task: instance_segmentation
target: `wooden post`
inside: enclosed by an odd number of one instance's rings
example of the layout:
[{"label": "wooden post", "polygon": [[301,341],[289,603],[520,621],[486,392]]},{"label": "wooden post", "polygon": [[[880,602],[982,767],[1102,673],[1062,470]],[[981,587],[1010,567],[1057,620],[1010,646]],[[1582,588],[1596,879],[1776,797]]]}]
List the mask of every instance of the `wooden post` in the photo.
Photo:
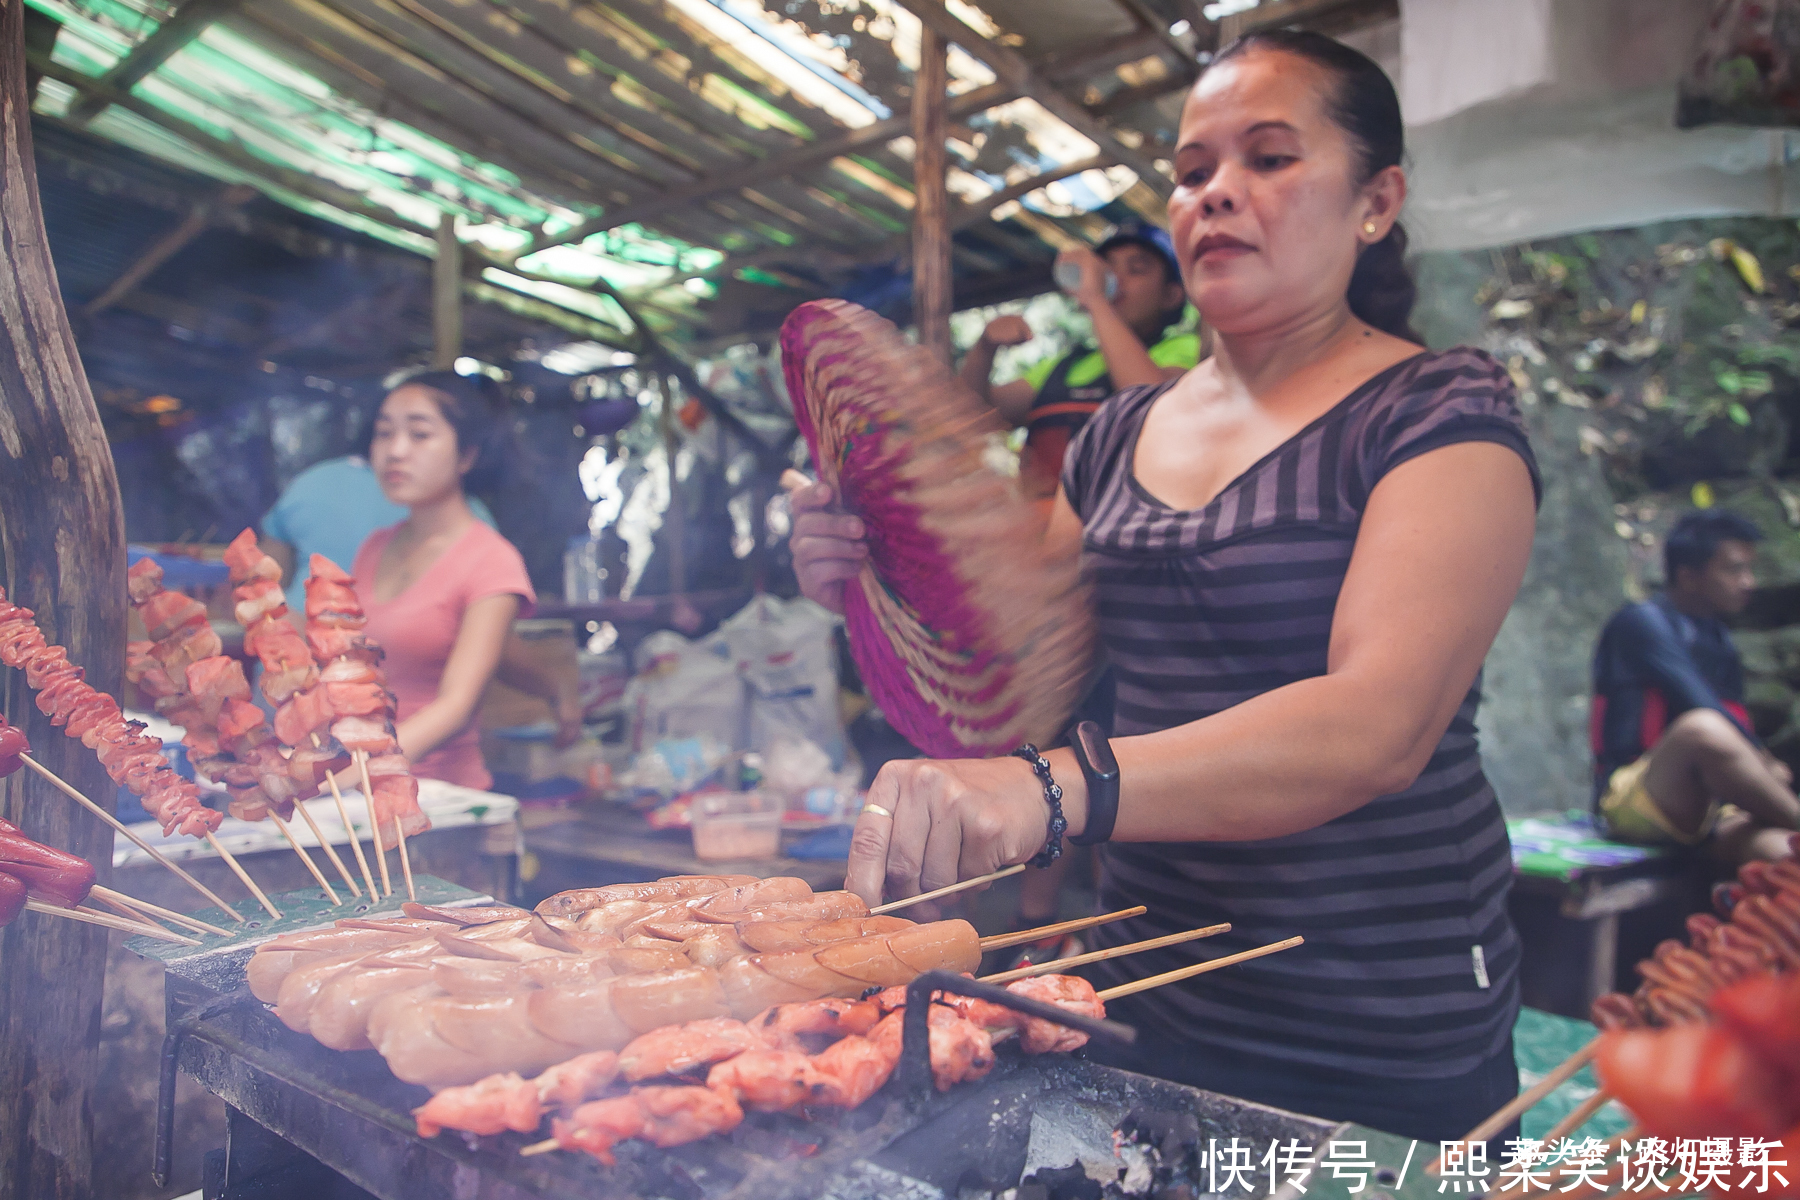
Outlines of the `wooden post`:
[{"label": "wooden post", "polygon": [[947,179],[947,42],[929,27],[921,29],[920,64],[914,83],[912,113],[914,146],[913,315],[918,341],[948,364],[951,355],[950,320],[953,291]]},{"label": "wooden post", "polygon": [[433,271],[433,329],[434,339],[433,368],[438,369],[451,369],[462,351],[462,246],[457,236],[454,214],[444,213],[440,219],[436,239],[437,250]]},{"label": "wooden post", "polygon": [[[100,419],[80,363],[46,243],[33,159],[22,42],[24,0],[0,0],[0,579],[12,600],[34,609],[48,637],[64,645],[98,690],[118,695],[123,670],[126,616],[124,533],[116,476]],[[0,1200],[88,1200],[101,1192],[92,1173],[94,1132],[90,1096],[95,1080],[107,933],[90,925],[26,915],[0,931]],[[0,781],[0,811],[32,838],[94,862],[102,883],[110,877],[112,832],[99,818],[55,794],[31,772],[18,772]],[[37,708],[20,672],[0,667],[0,711],[23,728],[43,764],[104,805],[117,792],[93,753],[55,728]]]}]

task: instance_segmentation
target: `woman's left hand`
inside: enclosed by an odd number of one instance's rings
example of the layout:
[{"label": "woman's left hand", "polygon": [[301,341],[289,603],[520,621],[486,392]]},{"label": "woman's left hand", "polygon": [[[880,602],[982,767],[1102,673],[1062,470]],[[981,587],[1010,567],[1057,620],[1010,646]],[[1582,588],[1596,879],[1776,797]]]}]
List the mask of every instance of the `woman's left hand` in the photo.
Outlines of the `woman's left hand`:
[{"label": "woman's left hand", "polygon": [[[1042,788],[1030,766],[1018,757],[993,759],[933,760],[894,760],[883,766],[869,790],[866,806],[855,827],[850,848],[846,886],[873,907],[886,899],[901,899],[1025,861],[1044,848],[1050,818]],[[921,905],[906,915],[919,920],[935,919],[935,906]]]}]

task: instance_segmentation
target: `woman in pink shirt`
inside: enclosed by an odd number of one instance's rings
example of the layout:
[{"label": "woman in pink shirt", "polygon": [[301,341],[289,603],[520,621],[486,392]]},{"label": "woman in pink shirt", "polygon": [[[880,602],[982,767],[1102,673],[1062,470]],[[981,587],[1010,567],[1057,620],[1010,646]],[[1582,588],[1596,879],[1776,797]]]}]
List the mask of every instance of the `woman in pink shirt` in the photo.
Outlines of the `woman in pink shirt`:
[{"label": "woman in pink shirt", "polygon": [[518,550],[472,514],[463,489],[498,475],[503,441],[498,390],[487,378],[437,371],[413,376],[387,394],[376,419],[370,461],[388,499],[411,510],[404,522],[372,533],[358,550],[352,572],[368,618],[367,632],[386,649],[385,671],[397,701],[398,739],[418,775],[485,790],[493,782],[481,756],[474,717],[482,695],[500,660],[513,620],[533,606],[536,598]]}]

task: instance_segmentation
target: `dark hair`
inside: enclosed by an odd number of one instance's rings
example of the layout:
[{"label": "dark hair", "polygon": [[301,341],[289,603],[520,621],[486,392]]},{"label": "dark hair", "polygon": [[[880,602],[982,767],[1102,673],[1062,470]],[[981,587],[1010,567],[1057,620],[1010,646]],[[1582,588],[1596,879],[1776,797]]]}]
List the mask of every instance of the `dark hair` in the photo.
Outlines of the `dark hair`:
[{"label": "dark hair", "polygon": [[1723,542],[1733,540],[1753,544],[1762,540],[1763,534],[1755,523],[1743,515],[1724,509],[1708,509],[1687,512],[1676,523],[1666,538],[1664,548],[1665,584],[1675,585],[1677,569],[1683,567],[1702,571],[1712,560]]},{"label": "dark hair", "polygon": [[415,386],[431,390],[442,414],[455,431],[458,455],[474,448],[477,458],[462,480],[465,492],[488,495],[503,481],[509,457],[510,429],[505,417],[506,397],[498,383],[483,374],[463,375],[451,370],[431,370],[409,375],[388,389],[388,395],[402,387]]},{"label": "dark hair", "polygon": [[[1327,106],[1331,118],[1355,144],[1360,157],[1358,186],[1365,184],[1383,169],[1401,164],[1405,155],[1404,132],[1399,101],[1391,81],[1379,65],[1360,52],[1323,34],[1306,30],[1279,29],[1249,34],[1234,41],[1213,60],[1215,64],[1260,48],[1295,55],[1328,71],[1335,85]],[[1383,239],[1361,251],[1347,290],[1347,300],[1353,313],[1371,326],[1412,341],[1422,341],[1408,320],[1417,296],[1416,286],[1404,263],[1408,237],[1397,221]]]}]

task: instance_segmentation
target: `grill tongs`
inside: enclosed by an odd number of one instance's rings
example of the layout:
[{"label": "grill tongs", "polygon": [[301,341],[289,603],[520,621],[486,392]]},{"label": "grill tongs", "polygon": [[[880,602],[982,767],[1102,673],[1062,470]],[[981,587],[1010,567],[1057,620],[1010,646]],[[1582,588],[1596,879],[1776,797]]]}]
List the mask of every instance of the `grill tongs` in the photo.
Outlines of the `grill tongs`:
[{"label": "grill tongs", "polygon": [[1079,1015],[1052,1004],[1014,993],[1003,987],[935,969],[919,975],[907,986],[901,1061],[899,1065],[899,1086],[903,1095],[916,1098],[933,1090],[933,1078],[930,1061],[928,1007],[933,992],[948,992],[988,1001],[1036,1018],[1047,1020],[1098,1038],[1128,1045],[1136,1041],[1136,1028],[1119,1022]]}]

